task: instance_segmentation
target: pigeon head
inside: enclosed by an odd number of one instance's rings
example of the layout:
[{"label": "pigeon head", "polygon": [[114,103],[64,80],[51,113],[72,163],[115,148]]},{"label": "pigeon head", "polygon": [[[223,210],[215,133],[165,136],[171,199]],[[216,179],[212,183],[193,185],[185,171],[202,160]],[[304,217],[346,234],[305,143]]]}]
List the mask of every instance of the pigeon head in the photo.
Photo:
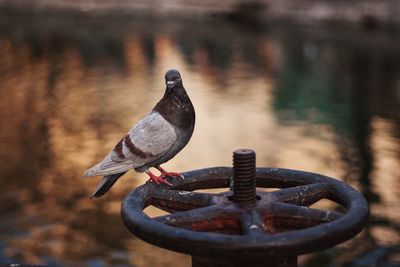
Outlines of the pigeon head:
[{"label": "pigeon head", "polygon": [[176,70],[170,70],[166,72],[165,76],[165,80],[167,89],[171,90],[177,86],[178,85],[182,86],[182,82],[180,73]]},{"label": "pigeon head", "polygon": [[195,116],[195,112],[193,106],[187,93],[183,85],[180,73],[176,70],[173,69],[166,72],[165,76],[166,88],[164,95],[160,101],[156,105],[153,109],[153,111],[158,112],[162,116],[170,123],[176,127],[183,129],[188,129],[192,131],[194,126]]}]

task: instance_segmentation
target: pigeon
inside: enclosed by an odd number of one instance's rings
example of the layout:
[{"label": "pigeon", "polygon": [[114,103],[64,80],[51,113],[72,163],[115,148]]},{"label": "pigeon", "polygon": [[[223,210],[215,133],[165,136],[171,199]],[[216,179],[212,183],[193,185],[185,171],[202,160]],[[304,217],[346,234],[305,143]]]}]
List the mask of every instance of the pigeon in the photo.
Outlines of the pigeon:
[{"label": "pigeon", "polygon": [[[99,163],[84,172],[83,176],[104,176],[98,185],[95,191],[90,198],[97,198],[105,194],[121,176],[131,169],[141,173],[145,172],[149,176],[149,180],[154,182],[158,185],[161,183],[171,186],[173,185],[165,179],[173,176],[184,177],[179,173],[166,171],[160,165],[170,160],[180,151],[184,148],[189,141],[193,133],[195,124],[195,111],[191,101],[183,85],[180,73],[176,70],[168,70],[165,75],[166,88],[163,97],[155,106],[150,113],[133,126],[127,134],[118,142],[110,153]],[[152,167],[158,169],[160,173],[159,177],[153,173],[148,169]]]}]

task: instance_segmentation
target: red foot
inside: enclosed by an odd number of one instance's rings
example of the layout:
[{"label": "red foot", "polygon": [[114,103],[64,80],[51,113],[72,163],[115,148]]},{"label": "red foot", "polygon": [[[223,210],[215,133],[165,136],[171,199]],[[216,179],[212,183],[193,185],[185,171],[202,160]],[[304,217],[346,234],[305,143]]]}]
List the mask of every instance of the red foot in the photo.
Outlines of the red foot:
[{"label": "red foot", "polygon": [[151,181],[154,181],[158,186],[161,183],[163,183],[169,186],[173,186],[173,185],[164,179],[162,178],[162,174],[161,176],[157,176],[150,172],[151,171],[146,171],[146,174],[148,174]]},{"label": "red foot", "polygon": [[161,173],[161,177],[179,177],[183,179],[184,178],[182,174],[177,172],[169,172],[165,170],[160,166],[156,166],[155,168],[157,168]]}]

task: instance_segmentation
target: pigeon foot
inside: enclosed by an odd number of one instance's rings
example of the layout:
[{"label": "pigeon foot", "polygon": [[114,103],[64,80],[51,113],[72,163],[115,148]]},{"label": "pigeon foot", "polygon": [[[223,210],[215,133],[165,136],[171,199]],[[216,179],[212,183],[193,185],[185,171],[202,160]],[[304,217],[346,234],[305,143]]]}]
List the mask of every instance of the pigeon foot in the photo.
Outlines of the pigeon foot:
[{"label": "pigeon foot", "polygon": [[157,176],[150,172],[151,171],[146,171],[146,174],[149,175],[149,180],[153,181],[154,182],[158,185],[161,183],[163,183],[169,186],[174,186],[171,183],[161,177],[164,177],[161,175],[162,176]]},{"label": "pigeon foot", "polygon": [[164,169],[160,166],[155,166],[155,168],[157,168],[161,173],[161,177],[181,177],[179,178],[184,179],[184,177],[181,173],[175,172],[169,172]]}]

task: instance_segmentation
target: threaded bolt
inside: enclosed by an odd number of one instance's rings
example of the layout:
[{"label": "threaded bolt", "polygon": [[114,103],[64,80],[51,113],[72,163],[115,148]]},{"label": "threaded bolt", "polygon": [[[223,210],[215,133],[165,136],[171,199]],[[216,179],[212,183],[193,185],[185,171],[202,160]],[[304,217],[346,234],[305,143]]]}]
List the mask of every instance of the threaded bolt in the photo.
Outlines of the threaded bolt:
[{"label": "threaded bolt", "polygon": [[256,169],[256,155],[254,151],[249,149],[238,149],[233,152],[233,201],[240,204],[249,205],[255,204],[256,200],[256,181],[255,177]]}]

